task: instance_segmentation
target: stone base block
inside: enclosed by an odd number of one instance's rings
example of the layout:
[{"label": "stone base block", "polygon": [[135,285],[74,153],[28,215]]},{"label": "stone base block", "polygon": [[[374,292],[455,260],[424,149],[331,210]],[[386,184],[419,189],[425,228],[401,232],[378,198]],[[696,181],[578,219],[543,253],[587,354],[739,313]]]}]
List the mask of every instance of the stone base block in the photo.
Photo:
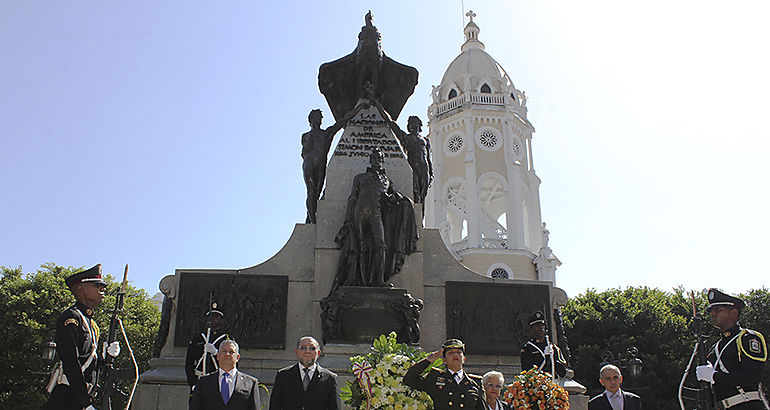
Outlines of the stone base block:
[{"label": "stone base block", "polygon": [[405,289],[390,288],[348,287],[343,286],[320,302],[324,343],[361,344],[368,344],[381,335],[396,331],[400,342],[408,342],[415,343],[419,341],[419,313],[423,306],[422,300],[413,298]]}]

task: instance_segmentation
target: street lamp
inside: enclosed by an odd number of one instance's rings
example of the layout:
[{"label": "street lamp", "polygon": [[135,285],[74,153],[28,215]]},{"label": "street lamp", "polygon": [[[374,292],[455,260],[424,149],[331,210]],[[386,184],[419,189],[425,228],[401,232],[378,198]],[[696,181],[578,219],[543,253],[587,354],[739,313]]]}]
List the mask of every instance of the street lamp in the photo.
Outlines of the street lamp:
[{"label": "street lamp", "polygon": [[49,340],[42,342],[40,346],[41,350],[41,357],[43,361],[44,366],[43,371],[31,371],[32,374],[40,375],[44,375],[46,376],[51,374],[53,366],[55,362],[56,354],[56,349],[57,345],[54,340],[54,336],[51,331],[49,334]]},{"label": "street lamp", "polygon": [[56,349],[57,345],[53,340],[50,340],[42,343],[42,357],[47,368],[50,369],[54,362],[56,353]]},{"label": "street lamp", "polygon": [[621,353],[614,353],[609,350],[602,352],[602,361],[600,364],[600,368],[608,364],[612,364],[621,369],[621,373],[626,368],[629,377],[633,379],[637,379],[642,375],[643,362],[638,356],[639,353],[637,347],[629,347],[627,350],[625,355]]}]

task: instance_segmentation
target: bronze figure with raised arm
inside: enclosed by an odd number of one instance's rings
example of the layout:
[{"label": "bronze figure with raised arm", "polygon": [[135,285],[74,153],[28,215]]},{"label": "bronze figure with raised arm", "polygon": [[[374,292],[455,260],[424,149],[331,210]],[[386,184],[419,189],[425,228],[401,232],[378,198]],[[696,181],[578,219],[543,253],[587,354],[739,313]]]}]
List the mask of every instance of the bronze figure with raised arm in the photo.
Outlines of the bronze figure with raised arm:
[{"label": "bronze figure with raised arm", "polygon": [[332,126],[326,129],[321,128],[323,115],[320,109],[315,109],[310,112],[308,119],[311,130],[303,134],[301,140],[302,144],[303,174],[307,190],[307,197],[306,202],[307,212],[306,223],[316,223],[316,217],[317,203],[324,186],[328,153],[333,139],[336,133],[366,105],[362,103],[356,106]]},{"label": "bronze figure with raised arm", "polygon": [[373,103],[377,108],[385,121],[396,136],[404,149],[413,175],[413,199],[415,203],[423,203],[433,179],[433,169],[431,159],[431,150],[430,143],[428,139],[419,135],[422,125],[422,121],[416,116],[409,116],[407,123],[407,132],[404,132],[396,123],[378,101],[374,100]]}]

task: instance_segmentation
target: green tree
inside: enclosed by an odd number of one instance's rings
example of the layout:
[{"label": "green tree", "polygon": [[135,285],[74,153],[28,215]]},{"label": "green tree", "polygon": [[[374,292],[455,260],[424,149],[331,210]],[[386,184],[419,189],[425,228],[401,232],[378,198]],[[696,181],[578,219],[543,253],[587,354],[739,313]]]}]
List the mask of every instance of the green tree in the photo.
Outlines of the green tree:
[{"label": "green tree", "polygon": [[[591,290],[569,300],[563,311],[565,329],[569,337],[573,368],[577,379],[586,386],[591,394],[599,394],[603,389],[598,381],[598,372],[604,350],[624,354],[629,347],[637,347],[644,364],[642,377],[639,381],[630,380],[626,373],[624,387],[642,396],[645,408],[666,409],[680,409],[676,398],[678,386],[690,357],[695,341],[692,329],[692,302],[689,294],[681,287],[669,292],[643,287],[624,289],[613,289],[602,292]],[[767,335],[770,330],[770,293],[764,288],[741,295],[748,303],[741,316],[741,324]],[[706,302],[702,295],[696,294],[695,301],[702,323],[710,327],[705,310]],[[718,332],[714,331],[706,345],[710,346],[717,340]],[[766,365],[764,379],[767,386],[768,370]]]},{"label": "green tree", "polygon": [[[46,263],[33,273],[24,274],[21,267],[15,268],[1,267],[0,288],[0,325],[4,331],[0,333],[0,351],[2,355],[0,362],[0,408],[31,409],[40,409],[47,398],[44,388],[48,377],[35,373],[44,370],[41,347],[43,342],[53,339],[56,320],[62,311],[74,303],[74,298],[63,282],[66,277],[84,268],[58,266],[52,263]],[[133,287],[129,284],[127,288],[122,319],[127,336],[141,372],[149,369],[152,345],[160,320],[160,313],[145,290]],[[116,294],[120,284],[108,274],[104,280],[108,283],[107,296],[95,311],[94,317],[101,331],[100,341],[106,340],[111,311],[114,307]],[[115,362],[118,367],[132,368],[127,346],[120,336],[122,352]]]}]

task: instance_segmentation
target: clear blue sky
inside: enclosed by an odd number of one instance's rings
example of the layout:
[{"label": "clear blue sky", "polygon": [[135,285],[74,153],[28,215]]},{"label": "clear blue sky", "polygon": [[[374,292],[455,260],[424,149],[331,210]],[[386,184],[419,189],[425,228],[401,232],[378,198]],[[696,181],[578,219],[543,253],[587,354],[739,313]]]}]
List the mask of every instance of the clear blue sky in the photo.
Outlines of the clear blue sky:
[{"label": "clear blue sky", "polygon": [[[366,9],[372,8],[386,54],[421,71],[419,86],[403,112],[425,118],[431,85],[436,85],[462,44],[463,8],[460,1],[321,2],[191,1],[49,1],[0,0],[0,195],[0,264],[32,271],[49,260],[61,265],[90,266],[100,261],[107,272],[117,275],[128,262],[134,283],[155,294],[159,280],[177,268],[241,268],[257,264],[276,254],[305,214],[299,138],[307,129],[307,113],[314,108],[323,108],[329,126],[331,115],[317,87],[317,66],[353,51]],[[764,260],[770,229],[768,113],[770,109],[770,79],[768,3],[759,1],[720,2],[684,1],[464,1],[464,9],[474,9],[486,50],[505,67],[517,87],[527,92],[529,117],[536,129],[533,142],[535,167],[541,179],[542,214],[551,232],[550,245],[564,264],[557,272],[557,284],[573,296],[588,289],[646,285],[667,289],[681,284],[692,290],[715,285],[733,293],[767,285],[768,267]]]}]

